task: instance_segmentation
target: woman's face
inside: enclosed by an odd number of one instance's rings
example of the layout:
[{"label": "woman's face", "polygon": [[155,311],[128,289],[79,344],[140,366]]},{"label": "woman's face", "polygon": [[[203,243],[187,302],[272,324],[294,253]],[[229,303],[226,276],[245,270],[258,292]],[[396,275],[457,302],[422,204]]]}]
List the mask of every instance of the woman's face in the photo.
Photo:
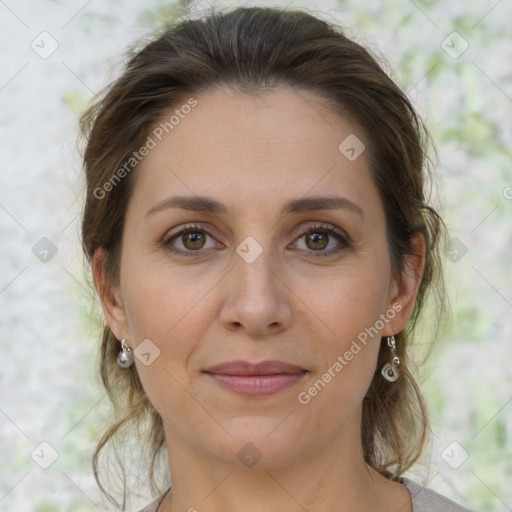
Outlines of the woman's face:
[{"label": "woman's face", "polygon": [[[359,446],[361,403],[374,374],[381,337],[397,333],[404,327],[412,307],[414,283],[392,281],[383,208],[370,174],[363,135],[357,126],[333,114],[316,94],[286,88],[254,97],[219,88],[194,97],[198,103],[160,140],[152,134],[156,145],[141,161],[125,219],[119,283],[104,303],[109,325],[118,338],[125,337],[137,356],[135,363],[147,395],[163,418],[169,446],[186,445],[191,449],[240,466],[258,458],[260,467],[270,467],[315,453],[339,440]],[[283,363],[257,367],[251,365],[270,361]],[[175,109],[162,117],[167,121]]]}]

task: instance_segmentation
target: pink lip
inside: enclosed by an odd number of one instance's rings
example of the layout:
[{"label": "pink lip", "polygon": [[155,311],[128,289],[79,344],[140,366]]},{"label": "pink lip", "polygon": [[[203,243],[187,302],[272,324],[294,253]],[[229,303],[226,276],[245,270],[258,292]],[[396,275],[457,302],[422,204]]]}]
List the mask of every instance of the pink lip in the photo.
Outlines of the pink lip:
[{"label": "pink lip", "polygon": [[242,395],[255,397],[260,396],[268,396],[284,390],[292,386],[302,379],[307,372],[304,368],[279,361],[266,361],[256,364],[243,361],[231,361],[233,362],[223,363],[210,368],[205,372],[221,386],[234,392]]}]

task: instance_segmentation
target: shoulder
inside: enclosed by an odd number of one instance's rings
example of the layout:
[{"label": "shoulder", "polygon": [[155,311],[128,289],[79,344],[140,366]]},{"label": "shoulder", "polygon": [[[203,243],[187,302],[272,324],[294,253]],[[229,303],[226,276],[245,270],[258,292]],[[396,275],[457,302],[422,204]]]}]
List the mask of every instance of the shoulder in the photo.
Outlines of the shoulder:
[{"label": "shoulder", "polygon": [[157,498],[143,509],[138,512],[157,512],[158,508],[158,507],[161,503],[170,489],[168,489]]},{"label": "shoulder", "polygon": [[443,496],[432,490],[416,482],[403,477],[398,480],[405,485],[410,492],[412,498],[413,512],[473,512],[468,509]]}]

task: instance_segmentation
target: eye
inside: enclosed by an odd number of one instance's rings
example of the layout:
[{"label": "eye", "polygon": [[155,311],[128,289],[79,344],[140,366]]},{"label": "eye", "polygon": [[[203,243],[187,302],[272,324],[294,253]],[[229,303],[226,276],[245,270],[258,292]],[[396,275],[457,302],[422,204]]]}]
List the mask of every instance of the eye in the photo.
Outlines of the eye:
[{"label": "eye", "polygon": [[[206,247],[206,241],[208,237],[213,239],[213,237],[204,229],[196,225],[187,225],[185,228],[174,234],[165,238],[163,244],[170,252],[186,256],[198,256],[194,253],[205,252],[200,249],[209,249],[219,247],[218,242],[209,247]],[[175,246],[181,244],[182,248]]]},{"label": "eye", "polygon": [[[340,231],[329,225],[314,225],[300,235],[298,241],[305,237],[305,250],[310,253],[305,256],[309,258],[328,257],[339,253],[343,250],[349,247],[349,241],[347,236]],[[335,246],[326,252],[325,250],[330,244]]]},{"label": "eye", "polygon": [[[297,240],[299,241],[305,237],[305,251],[310,253],[305,256],[309,258],[328,257],[337,254],[349,247],[349,240],[347,236],[335,228],[329,225],[314,225],[300,235]],[[209,249],[214,249],[218,248],[222,245],[214,241],[208,248],[206,243],[208,238],[214,239],[209,232],[195,224],[186,226],[178,232],[164,238],[163,243],[166,249],[173,253],[189,257],[195,257]],[[334,249],[324,250],[330,245],[334,245]]]}]

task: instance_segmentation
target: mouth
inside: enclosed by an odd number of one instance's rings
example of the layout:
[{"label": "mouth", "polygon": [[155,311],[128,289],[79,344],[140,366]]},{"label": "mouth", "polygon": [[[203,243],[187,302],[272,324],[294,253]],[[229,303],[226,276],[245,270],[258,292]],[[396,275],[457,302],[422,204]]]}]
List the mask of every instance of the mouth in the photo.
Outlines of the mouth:
[{"label": "mouth", "polygon": [[263,397],[272,395],[285,390],[295,385],[304,378],[308,371],[302,367],[279,361],[266,361],[259,363],[252,363],[245,361],[231,361],[231,362],[219,364],[204,371],[211,379],[221,387],[237,394],[252,397]]}]

